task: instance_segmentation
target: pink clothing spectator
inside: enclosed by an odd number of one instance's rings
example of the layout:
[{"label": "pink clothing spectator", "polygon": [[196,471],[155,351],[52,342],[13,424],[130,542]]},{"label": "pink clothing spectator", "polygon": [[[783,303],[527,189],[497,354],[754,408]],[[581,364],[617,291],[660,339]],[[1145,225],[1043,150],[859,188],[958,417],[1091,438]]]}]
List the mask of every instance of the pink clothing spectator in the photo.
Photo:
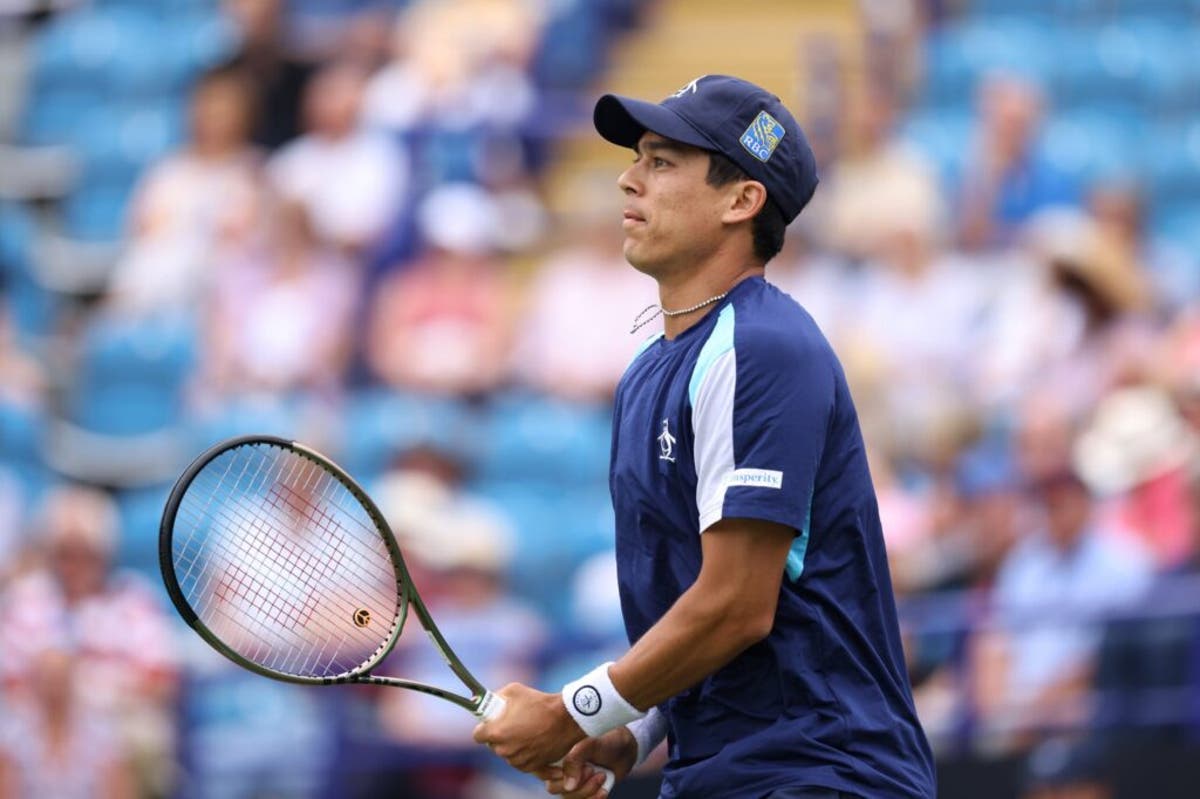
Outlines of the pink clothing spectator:
[{"label": "pink clothing spectator", "polygon": [[408,165],[399,146],[385,136],[359,128],[359,116],[364,77],[355,67],[334,64],[320,72],[308,86],[306,100],[307,133],[278,151],[267,166],[271,184],[285,200],[303,204],[309,213],[319,236],[329,244],[355,252],[371,244],[393,219],[406,192]]},{"label": "pink clothing spectator", "polygon": [[114,272],[112,289],[117,303],[140,310],[155,311],[186,308],[204,294],[215,260],[250,244],[260,219],[262,200],[259,157],[249,142],[251,90],[240,72],[220,69],[202,78],[191,100],[191,140],[183,150],[152,167],[139,185],[130,210],[130,248]]},{"label": "pink clothing spectator", "polygon": [[555,254],[541,267],[530,288],[528,309],[522,317],[519,345],[515,356],[515,372],[525,381],[545,392],[570,399],[610,401],[615,387],[638,347],[654,329],[652,325],[630,336],[631,322],[639,311],[658,300],[653,280],[628,267],[617,250],[586,246],[568,249]]},{"label": "pink clothing spectator", "polygon": [[172,631],[160,602],[146,583],[134,575],[114,575],[101,592],[84,598],[74,605],[69,604],[54,577],[42,570],[17,579],[0,598],[0,674],[10,689],[27,680],[39,654],[48,649],[71,648],[81,671],[89,676],[83,697],[89,705],[105,710],[141,697],[147,686],[173,680],[177,664]]},{"label": "pink clothing spectator", "polygon": [[359,276],[353,265],[334,251],[317,243],[302,207],[294,205],[276,210],[274,235],[257,254],[226,263],[220,271],[209,314],[210,384],[225,392],[256,391],[285,391],[299,388],[336,389],[343,374],[350,345],[350,328],[358,296]]}]

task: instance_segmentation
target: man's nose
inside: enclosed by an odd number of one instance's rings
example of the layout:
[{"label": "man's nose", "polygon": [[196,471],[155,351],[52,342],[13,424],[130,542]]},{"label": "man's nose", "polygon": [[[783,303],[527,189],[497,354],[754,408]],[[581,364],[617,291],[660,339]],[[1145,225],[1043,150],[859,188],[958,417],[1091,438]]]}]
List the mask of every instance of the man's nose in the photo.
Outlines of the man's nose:
[{"label": "man's nose", "polygon": [[626,194],[631,194],[635,195],[640,193],[641,186],[635,175],[637,165],[635,164],[629,167],[619,175],[617,182],[620,189]]}]

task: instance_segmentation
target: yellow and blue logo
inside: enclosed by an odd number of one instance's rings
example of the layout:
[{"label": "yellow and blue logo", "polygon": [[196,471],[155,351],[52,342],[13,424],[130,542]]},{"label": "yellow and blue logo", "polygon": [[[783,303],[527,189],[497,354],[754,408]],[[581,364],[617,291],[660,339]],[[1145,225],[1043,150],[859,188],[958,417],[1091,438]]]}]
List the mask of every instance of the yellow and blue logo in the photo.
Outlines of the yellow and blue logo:
[{"label": "yellow and blue logo", "polygon": [[761,111],[742,135],[740,139],[742,146],[759,160],[764,163],[768,161],[786,132],[782,124],[765,111]]}]

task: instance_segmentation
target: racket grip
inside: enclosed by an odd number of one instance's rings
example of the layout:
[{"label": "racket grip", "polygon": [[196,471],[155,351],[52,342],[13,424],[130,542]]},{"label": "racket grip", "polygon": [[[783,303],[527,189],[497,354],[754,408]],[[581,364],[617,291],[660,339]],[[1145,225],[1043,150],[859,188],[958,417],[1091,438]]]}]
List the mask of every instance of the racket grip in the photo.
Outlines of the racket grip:
[{"label": "racket grip", "polygon": [[[482,721],[490,721],[496,718],[504,711],[505,701],[501,696],[489,691],[483,697],[475,713]],[[588,763],[590,767],[604,775],[603,791],[609,794],[615,783],[615,774],[608,768],[595,764]],[[563,761],[559,760],[553,765],[559,765]]]}]

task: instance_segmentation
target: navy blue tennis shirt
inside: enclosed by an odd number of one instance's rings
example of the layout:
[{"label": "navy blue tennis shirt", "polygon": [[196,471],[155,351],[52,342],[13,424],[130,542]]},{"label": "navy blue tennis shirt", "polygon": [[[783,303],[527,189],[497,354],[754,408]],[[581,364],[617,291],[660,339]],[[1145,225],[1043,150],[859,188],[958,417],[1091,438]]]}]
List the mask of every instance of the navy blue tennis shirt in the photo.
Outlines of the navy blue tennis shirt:
[{"label": "navy blue tennis shirt", "polygon": [[662,797],[754,799],[784,787],[820,786],[869,798],[934,796],[932,756],[915,713],[904,661],[877,506],[857,417],[839,361],[811,317],[792,299],[760,277],[742,281],[699,322],[671,341],[659,335],[644,344],[624,375],[616,392],[610,483],[616,515],[618,572],[623,613],[631,644],[657,622],[700,574],[702,532],[721,518],[751,518],[779,523],[795,530],[771,633],[704,681],[660,706],[669,722],[670,762],[664,772]]}]

